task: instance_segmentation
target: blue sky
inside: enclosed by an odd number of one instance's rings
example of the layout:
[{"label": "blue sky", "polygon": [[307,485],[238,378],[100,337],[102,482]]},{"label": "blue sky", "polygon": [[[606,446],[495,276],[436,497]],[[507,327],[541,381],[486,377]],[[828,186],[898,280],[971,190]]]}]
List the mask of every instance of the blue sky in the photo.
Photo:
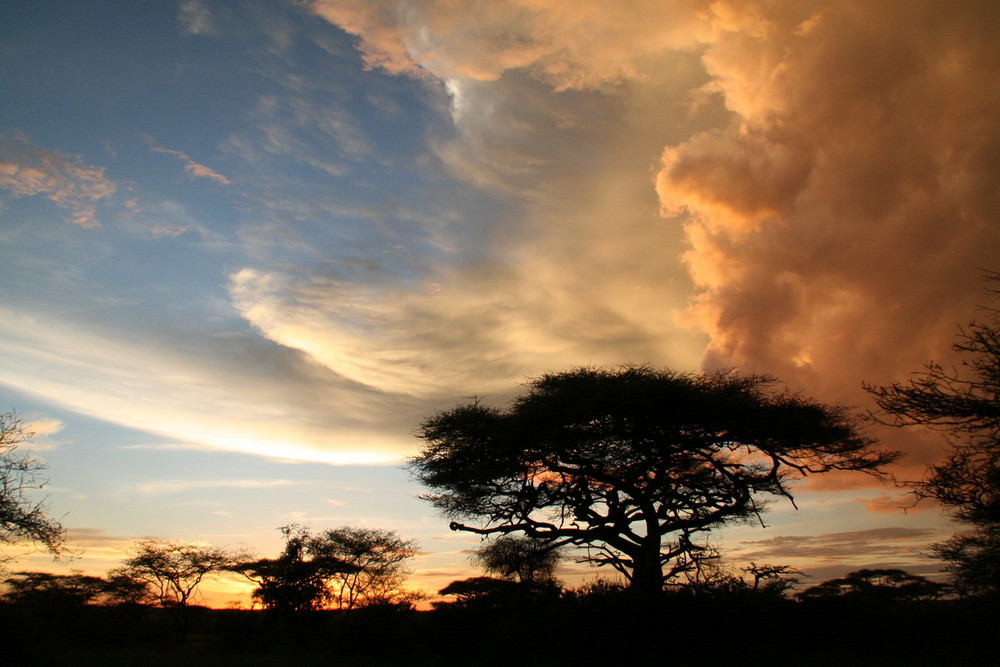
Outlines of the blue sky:
[{"label": "blue sky", "polygon": [[[776,374],[796,391],[865,409],[860,383],[896,381],[931,358],[948,362],[955,329],[984,299],[977,269],[993,267],[1000,248],[994,32],[999,12],[989,3],[842,6],[838,3],[577,2],[506,0],[493,3],[220,0],[51,2],[7,1],[0,12],[0,338],[0,401],[35,423],[37,453],[50,464],[52,512],[65,521],[84,556],[74,565],[101,572],[116,563],[131,540],[147,536],[248,545],[266,555],[278,549],[278,526],[297,521],[319,529],[347,524],[392,528],[422,544],[415,582],[430,590],[462,575],[473,538],[450,533],[397,464],[420,446],[413,434],[423,417],[474,395],[502,403],[531,376],[581,365],[648,363],[686,370],[723,367]],[[739,528],[726,535],[734,551],[837,573],[852,565],[891,563],[933,570],[918,557],[921,546],[951,530],[933,510],[903,514],[900,490],[839,478],[807,487],[800,512],[776,508],[769,530]],[[908,450],[903,470],[914,475],[941,453],[941,436],[885,434],[890,444]]]}]

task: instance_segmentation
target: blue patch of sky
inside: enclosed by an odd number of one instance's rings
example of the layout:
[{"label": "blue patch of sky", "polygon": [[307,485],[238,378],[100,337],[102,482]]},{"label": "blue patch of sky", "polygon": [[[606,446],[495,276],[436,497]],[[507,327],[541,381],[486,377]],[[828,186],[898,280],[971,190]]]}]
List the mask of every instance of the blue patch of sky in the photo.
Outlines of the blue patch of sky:
[{"label": "blue patch of sky", "polygon": [[[134,197],[162,225],[198,228],[230,243],[237,226],[267,224],[278,230],[264,245],[248,249],[252,258],[300,265],[309,272],[315,264],[334,266],[348,279],[369,280],[371,270],[407,281],[447,258],[434,234],[448,224],[447,233],[459,238],[512,213],[509,208],[447,175],[434,156],[429,143],[447,138],[452,131],[447,96],[442,85],[364,70],[349,35],[287,3],[215,4],[215,31],[202,35],[182,35],[174,3],[78,2],[33,3],[13,2],[3,10],[7,24],[2,71],[6,85],[0,99],[0,132],[25,132],[35,145],[82,156],[84,163],[107,167],[106,176],[123,185],[114,197],[117,204]],[[180,151],[232,180],[231,188],[185,175],[179,157],[150,151],[150,142],[163,149]],[[154,252],[167,256],[182,252],[183,239],[172,245],[160,244]],[[230,269],[248,260],[231,247],[223,264]],[[183,255],[188,277],[199,274],[191,252]],[[150,265],[142,244],[136,244],[137,261]],[[237,142],[249,147],[252,155],[232,150]],[[218,267],[220,258],[208,255],[204,260]]]}]

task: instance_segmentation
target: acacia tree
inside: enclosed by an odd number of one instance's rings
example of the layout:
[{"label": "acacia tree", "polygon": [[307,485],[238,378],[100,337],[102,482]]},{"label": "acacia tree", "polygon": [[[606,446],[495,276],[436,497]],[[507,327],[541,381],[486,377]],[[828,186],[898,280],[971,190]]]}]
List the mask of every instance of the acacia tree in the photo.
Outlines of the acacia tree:
[{"label": "acacia tree", "polygon": [[875,473],[898,454],[877,449],[846,411],[775,389],[772,377],[721,372],[696,374],[629,366],[615,370],[579,369],[540,377],[504,411],[475,401],[429,417],[417,433],[426,443],[421,453],[409,463],[416,478],[433,491],[423,497],[452,519],[451,529],[489,535],[521,533],[531,537],[587,547],[586,562],[613,567],[627,577],[633,590],[649,593],[661,590],[665,579],[691,567],[699,534],[729,522],[759,519],[768,497],[783,496],[791,500],[790,479],[837,469]]},{"label": "acacia tree", "polygon": [[243,574],[258,585],[252,596],[261,602],[264,608],[283,612],[300,613],[321,608],[331,598],[327,582],[335,574],[353,572],[358,568],[330,556],[313,556],[311,546],[313,538],[305,527],[293,524],[280,528],[286,544],[277,559],[264,559],[238,563],[232,569]]},{"label": "acacia tree", "polygon": [[416,554],[414,540],[403,540],[392,530],[349,527],[328,530],[308,540],[308,549],[314,558],[326,559],[346,565],[337,571],[328,573],[327,584],[330,600],[337,608],[348,612],[357,607],[379,604],[404,602],[410,599],[402,587],[410,571],[404,563]]},{"label": "acacia tree", "polygon": [[107,581],[99,577],[87,575],[74,570],[71,574],[63,575],[41,572],[18,572],[4,580],[6,590],[2,596],[3,600],[17,604],[25,604],[52,609],[90,604],[100,601],[107,596],[109,585]]},{"label": "acacia tree", "polygon": [[163,540],[148,539],[137,542],[130,557],[124,561],[123,566],[110,572],[109,576],[142,583],[160,605],[173,610],[177,623],[178,638],[183,639],[187,629],[188,607],[199,586],[206,577],[212,574],[231,571],[234,565],[242,560],[243,555],[226,548]]},{"label": "acacia tree", "polygon": [[47,467],[44,463],[29,454],[18,451],[20,445],[30,441],[34,434],[26,429],[21,418],[14,412],[0,413],[0,543],[12,544],[17,542],[26,541],[39,544],[55,555],[60,554],[64,538],[64,529],[60,523],[48,515],[48,508],[44,500],[35,500],[30,497],[31,492],[42,488],[46,482],[40,476]]},{"label": "acacia tree", "polygon": [[920,575],[915,575],[895,567],[885,569],[864,569],[852,572],[841,578],[832,579],[797,593],[796,597],[801,600],[829,599],[834,598],[858,600],[869,602],[888,602],[926,600],[939,598],[946,592],[947,586],[930,580]]},{"label": "acacia tree", "polygon": [[[881,409],[873,419],[895,426],[925,426],[942,430],[951,435],[949,453],[941,463],[930,466],[925,479],[911,483],[919,497],[937,499],[954,519],[972,526],[973,530],[932,546],[932,552],[950,563],[947,569],[954,575],[958,589],[968,593],[1000,592],[1000,309],[984,307],[985,321],[971,323],[961,329],[953,349],[966,357],[960,368],[947,368],[931,361],[906,382],[884,386],[864,385]],[[990,272],[985,278],[992,283],[1000,283],[1000,273]],[[1000,297],[1000,289],[987,289],[994,298]]]},{"label": "acacia tree", "polygon": [[527,585],[541,582],[552,581],[555,569],[564,557],[564,550],[550,541],[522,535],[503,535],[484,543],[472,553],[472,561],[482,567],[486,572]]}]

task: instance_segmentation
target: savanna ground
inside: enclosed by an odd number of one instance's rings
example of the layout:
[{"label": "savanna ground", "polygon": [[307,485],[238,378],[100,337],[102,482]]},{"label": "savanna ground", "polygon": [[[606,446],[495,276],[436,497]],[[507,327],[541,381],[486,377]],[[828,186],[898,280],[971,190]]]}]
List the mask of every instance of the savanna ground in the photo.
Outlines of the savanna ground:
[{"label": "savanna ground", "polygon": [[695,599],[677,595],[639,606],[629,595],[613,595],[598,599],[557,599],[497,605],[451,606],[430,611],[389,608],[358,609],[346,617],[335,612],[317,612],[297,619],[279,618],[263,611],[190,609],[188,637],[178,642],[174,617],[165,609],[112,607],[30,608],[14,605],[0,605],[0,622],[8,643],[2,662],[7,665],[139,666],[182,665],[332,665],[336,666],[415,665],[551,666],[556,665],[997,665],[997,640],[1000,635],[1000,603],[984,600],[948,600],[876,604],[838,600],[807,602],[745,599]]}]

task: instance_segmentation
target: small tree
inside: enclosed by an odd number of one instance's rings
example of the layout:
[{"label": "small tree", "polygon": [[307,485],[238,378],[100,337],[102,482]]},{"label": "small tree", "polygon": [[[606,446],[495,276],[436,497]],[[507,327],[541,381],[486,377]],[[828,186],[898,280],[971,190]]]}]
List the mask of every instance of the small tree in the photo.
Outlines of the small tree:
[{"label": "small tree", "polygon": [[57,556],[61,551],[65,533],[61,523],[48,516],[48,508],[45,500],[35,500],[30,497],[31,492],[42,488],[46,482],[40,475],[47,468],[44,463],[27,453],[17,451],[19,446],[30,441],[34,434],[26,429],[21,418],[14,412],[0,413],[0,543],[12,544],[17,542],[26,541],[39,544]]},{"label": "small tree", "polygon": [[514,579],[524,585],[552,581],[555,569],[564,557],[562,549],[550,541],[524,536],[505,535],[483,543],[473,554],[472,561],[480,566],[488,573],[508,579]]},{"label": "small tree", "polygon": [[344,527],[327,531],[309,539],[308,548],[313,557],[347,565],[340,571],[329,573],[328,586],[331,602],[339,609],[351,612],[354,608],[378,604],[389,604],[407,601],[409,597],[403,587],[406,578],[410,572],[405,563],[417,553],[413,540],[404,540],[391,530]]},{"label": "small tree", "polygon": [[199,586],[206,576],[231,570],[242,559],[240,554],[226,548],[163,540],[147,539],[138,542],[133,549],[132,555],[124,561],[123,566],[109,573],[114,577],[122,577],[142,583],[161,606],[174,610],[177,621],[178,638],[183,639],[187,631],[188,608]]},{"label": "small tree", "polygon": [[757,564],[752,562],[741,570],[753,578],[752,590],[775,595],[782,597],[799,581],[795,575],[802,575],[802,572],[788,565],[781,565]]},{"label": "small tree", "polygon": [[487,607],[500,606],[515,600],[523,600],[523,587],[519,584],[508,579],[499,579],[487,576],[482,576],[453,581],[439,591],[440,595],[455,596],[455,602],[442,603],[438,602],[434,603],[437,608],[442,608],[452,604],[458,607]]},{"label": "small tree", "polygon": [[[872,417],[880,422],[902,427],[918,425],[943,430],[952,436],[949,453],[943,462],[930,466],[924,480],[910,483],[920,497],[937,499],[954,519],[972,526],[973,530],[932,546],[932,553],[945,560],[959,590],[971,594],[1000,592],[1000,309],[985,307],[986,321],[971,323],[961,329],[953,349],[966,357],[960,368],[947,368],[930,361],[907,382],[883,386],[865,385],[881,410]],[[1000,282],[1000,274],[991,272],[985,277],[992,283]],[[987,289],[996,298],[1000,290]]]},{"label": "small tree", "polygon": [[476,401],[430,417],[418,432],[426,443],[420,455],[410,461],[416,478],[433,491],[423,496],[453,520],[450,528],[486,535],[520,533],[557,544],[574,544],[589,548],[588,562],[614,567],[629,580],[633,589],[647,594],[662,590],[665,580],[690,568],[697,560],[699,535],[727,523],[759,519],[769,496],[791,498],[792,478],[835,470],[864,471],[875,475],[898,454],[879,450],[844,410],[773,389],[774,380],[767,376],[720,373],[692,374],[630,366],[615,370],[581,369],[539,377],[506,411],[488,407]]},{"label": "small tree", "polygon": [[232,569],[243,574],[258,586],[252,595],[267,609],[296,614],[322,608],[331,597],[327,582],[334,574],[344,574],[355,571],[356,567],[328,556],[313,557],[310,552],[310,545],[313,538],[305,527],[293,524],[279,528],[286,542],[282,552],[277,559],[263,559],[239,563]]}]

